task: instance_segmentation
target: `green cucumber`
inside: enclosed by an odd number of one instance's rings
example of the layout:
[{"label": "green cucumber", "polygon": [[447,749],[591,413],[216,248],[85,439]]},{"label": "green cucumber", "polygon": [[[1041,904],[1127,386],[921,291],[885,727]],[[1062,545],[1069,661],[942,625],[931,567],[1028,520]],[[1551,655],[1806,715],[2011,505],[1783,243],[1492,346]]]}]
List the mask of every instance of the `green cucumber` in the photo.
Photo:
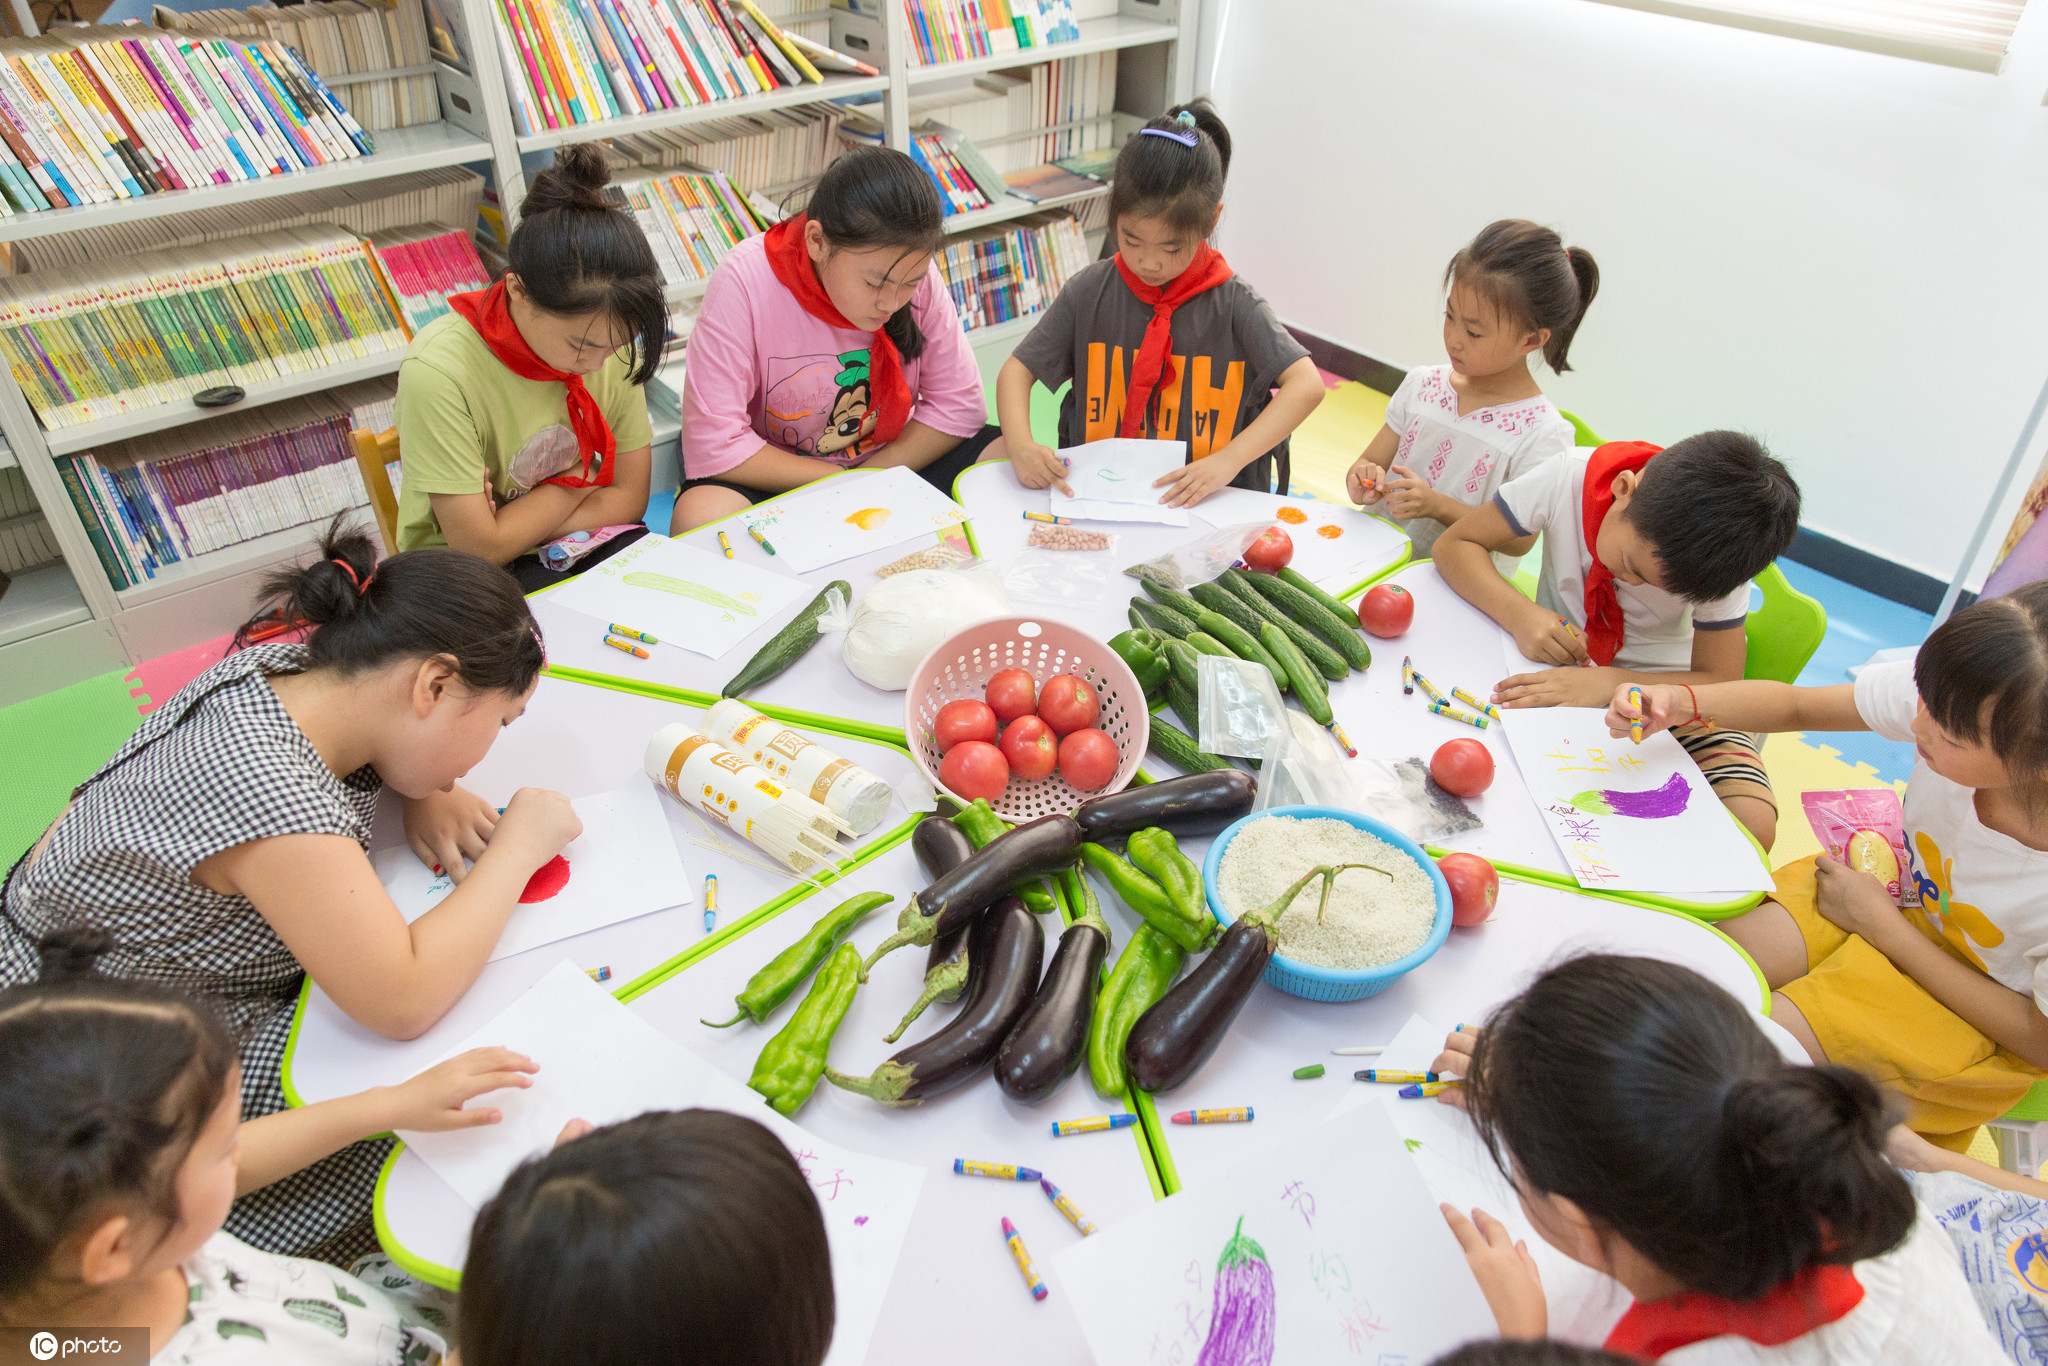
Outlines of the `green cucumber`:
[{"label": "green cucumber", "polygon": [[1276,577],[1317,601],[1341,619],[1356,621],[1356,609],[1347,606],[1341,599],[1327,593],[1305,576],[1290,568],[1284,567],[1277,572]]},{"label": "green cucumber", "polygon": [[1334,719],[1322,678],[1312,669],[1305,657],[1274,623],[1264,623],[1261,633],[1262,641],[1287,671],[1293,683],[1296,696],[1306,713],[1319,725],[1328,726]]},{"label": "green cucumber", "polygon": [[1199,732],[1198,685],[1197,680],[1196,651],[1184,641],[1169,641],[1166,646],[1171,666],[1167,689],[1167,698],[1169,705],[1190,732]]},{"label": "green cucumber", "polygon": [[1137,614],[1147,627],[1169,638],[1181,639],[1198,629],[1192,619],[1174,610],[1141,598],[1134,598],[1131,602],[1131,611]]},{"label": "green cucumber", "polygon": [[1342,655],[1354,668],[1364,669],[1370,666],[1370,650],[1357,631],[1355,617],[1348,621],[1332,613],[1321,601],[1273,575],[1253,574],[1247,579],[1260,593],[1303,626],[1322,638]]},{"label": "green cucumber", "polygon": [[1185,642],[1198,653],[1237,660],[1238,656],[1220,641],[1201,631],[1190,633]]},{"label": "green cucumber", "polygon": [[1152,629],[1145,620],[1138,612],[1135,604],[1127,610],[1127,617],[1133,630],[1142,629],[1148,630]]},{"label": "green cucumber", "polygon": [[1150,722],[1148,747],[1184,773],[1193,773],[1234,767],[1225,760],[1201,750],[1193,737],[1155,715]]},{"label": "green cucumber", "polygon": [[1169,640],[1166,646],[1170,666],[1169,683],[1178,683],[1191,694],[1198,692],[1198,670],[1196,660],[1197,651],[1185,641]]},{"label": "green cucumber", "polygon": [[1142,580],[1141,586],[1146,594],[1157,603],[1192,619],[1201,609],[1201,604],[1186,593],[1166,587],[1149,580]]},{"label": "green cucumber", "polygon": [[1197,585],[1191,590],[1200,605],[1229,619],[1256,639],[1262,618],[1233,593],[1225,589],[1220,582]]},{"label": "green cucumber", "polygon": [[1284,693],[1289,687],[1289,678],[1280,665],[1252,635],[1218,613],[1203,608],[1196,620],[1200,629],[1214,636],[1241,658],[1261,664],[1270,671],[1278,688]]},{"label": "green cucumber", "polygon": [[817,622],[827,609],[829,596],[837,590],[842,604],[851,606],[853,596],[850,584],[842,580],[830,583],[786,625],[771,638],[721,690],[721,697],[734,697],[767,683],[791,667],[819,641]]},{"label": "green cucumber", "polygon": [[1278,626],[1288,638],[1329,681],[1340,682],[1349,676],[1350,668],[1344,657],[1317,636],[1289,618],[1278,606],[1268,601],[1250,583],[1242,570],[1226,570],[1218,582],[1260,622],[1269,621]]}]

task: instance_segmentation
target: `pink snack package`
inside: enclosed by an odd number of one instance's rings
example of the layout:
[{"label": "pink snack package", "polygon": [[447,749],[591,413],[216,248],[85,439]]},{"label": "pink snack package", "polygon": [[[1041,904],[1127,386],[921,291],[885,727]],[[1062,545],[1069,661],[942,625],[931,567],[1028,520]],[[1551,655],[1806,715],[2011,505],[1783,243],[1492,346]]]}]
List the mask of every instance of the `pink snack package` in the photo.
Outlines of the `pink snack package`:
[{"label": "pink snack package", "polygon": [[1901,874],[1887,884],[1887,891],[1900,906],[1918,906],[1918,889],[1910,874],[1911,866],[1904,840],[1902,811],[1899,795],[1889,788],[1804,792],[1801,799],[1809,823],[1825,853],[1836,860],[1845,859],[1848,843],[1858,832],[1868,830],[1883,836],[1891,848]]}]

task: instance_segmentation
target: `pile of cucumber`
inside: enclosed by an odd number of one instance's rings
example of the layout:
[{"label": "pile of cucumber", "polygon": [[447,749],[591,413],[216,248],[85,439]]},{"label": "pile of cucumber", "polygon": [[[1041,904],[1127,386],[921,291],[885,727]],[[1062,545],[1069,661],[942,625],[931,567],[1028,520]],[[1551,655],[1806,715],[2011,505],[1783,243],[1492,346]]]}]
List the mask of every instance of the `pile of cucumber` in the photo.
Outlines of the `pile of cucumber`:
[{"label": "pile of cucumber", "polygon": [[1195,772],[1229,766],[1197,746],[1197,655],[1204,653],[1252,661],[1268,668],[1282,693],[1292,693],[1311,720],[1328,727],[1333,719],[1326,686],[1370,665],[1371,655],[1352,610],[1289,567],[1272,574],[1230,568],[1217,579],[1182,592],[1141,578],[1144,595],[1132,598],[1128,616],[1134,628],[1152,631],[1163,641],[1171,664],[1166,701],[1186,729],[1177,728],[1159,716],[1152,719],[1150,747],[1184,771]]}]

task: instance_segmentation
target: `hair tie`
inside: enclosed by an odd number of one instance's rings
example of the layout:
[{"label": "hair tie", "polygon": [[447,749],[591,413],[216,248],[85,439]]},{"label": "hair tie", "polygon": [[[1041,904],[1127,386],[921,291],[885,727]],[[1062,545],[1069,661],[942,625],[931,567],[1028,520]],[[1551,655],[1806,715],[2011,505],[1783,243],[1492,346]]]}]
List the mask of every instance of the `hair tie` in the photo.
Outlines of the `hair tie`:
[{"label": "hair tie", "polygon": [[1150,135],[1174,141],[1192,149],[1198,147],[1198,134],[1191,129],[1184,131],[1177,131],[1169,129],[1148,127],[1140,130],[1140,135]]},{"label": "hair tie", "polygon": [[374,570],[367,576],[359,577],[357,573],[349,563],[339,557],[331,558],[329,562],[342,568],[357,589],[359,598],[366,595],[371,582],[374,577]]}]

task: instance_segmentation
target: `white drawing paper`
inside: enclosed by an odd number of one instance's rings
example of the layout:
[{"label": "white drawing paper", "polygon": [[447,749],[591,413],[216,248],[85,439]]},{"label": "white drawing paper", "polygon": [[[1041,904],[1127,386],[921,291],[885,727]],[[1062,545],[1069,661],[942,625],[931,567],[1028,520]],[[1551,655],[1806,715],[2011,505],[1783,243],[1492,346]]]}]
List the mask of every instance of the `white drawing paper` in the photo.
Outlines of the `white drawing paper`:
[{"label": "white drawing paper", "polygon": [[1067,481],[1074,494],[1071,498],[1049,489],[1047,506],[1052,513],[1080,520],[1149,522],[1174,526],[1189,526],[1188,509],[1164,507],[1159,501],[1165,491],[1154,486],[1157,480],[1183,467],[1188,446],[1184,442],[1146,439],[1111,438],[1059,450],[1069,467]]},{"label": "white drawing paper", "polygon": [[913,471],[899,466],[878,471],[849,473],[755,506],[742,520],[760,530],[784,568],[798,574],[945,530],[969,520],[965,510]]},{"label": "white drawing paper", "polygon": [[613,622],[655,635],[662,644],[642,647],[656,651],[674,646],[716,659],[725,654],[810,590],[797,580],[663,536],[651,534],[550,592],[549,600],[592,618],[600,627]]},{"label": "white drawing paper", "polygon": [[1609,735],[1601,708],[1504,708],[1502,725],[1527,788],[1577,882],[1586,889],[1647,892],[1693,898],[1772,890],[1770,871],[1685,750],[1668,732],[1647,737],[1641,745]]},{"label": "white drawing paper", "polygon": [[[622,787],[571,801],[583,824],[583,833],[534,875],[499,939],[490,962],[595,929],[694,901],[695,895],[669,829],[658,791],[643,779]],[[407,846],[378,850],[371,858],[377,875],[408,924],[425,914],[454,890],[447,873],[426,867]]]},{"label": "white drawing paper", "polygon": [[1249,490],[1224,487],[1203,500],[1197,509],[1201,516],[1219,527],[1253,521],[1270,521],[1288,534],[1294,549],[1288,566],[1331,593],[1341,592],[1394,559],[1407,535],[1358,509],[1304,498],[1275,498]]},{"label": "white drawing paper", "polygon": [[446,1055],[486,1046],[508,1046],[539,1064],[532,1087],[491,1092],[468,1103],[500,1109],[504,1118],[496,1125],[443,1133],[401,1132],[400,1137],[471,1206],[481,1206],[520,1162],[550,1149],[564,1125],[578,1117],[600,1127],[649,1111],[703,1107],[735,1112],[768,1126],[794,1155],[819,1200],[831,1246],[837,1324],[826,1366],[856,1366],[863,1361],[924,1179],[923,1168],[847,1150],[821,1140],[771,1110],[761,1097],[657,1030],[565,959],[487,1026]]},{"label": "white drawing paper", "polygon": [[1365,1105],[1262,1153],[1213,1183],[1186,1190],[1053,1256],[1056,1293],[1070,1298],[1097,1363],[1214,1361],[1239,1366],[1269,1362],[1427,1362],[1465,1341],[1495,1335],[1494,1321],[1459,1249],[1385,1109]]}]

